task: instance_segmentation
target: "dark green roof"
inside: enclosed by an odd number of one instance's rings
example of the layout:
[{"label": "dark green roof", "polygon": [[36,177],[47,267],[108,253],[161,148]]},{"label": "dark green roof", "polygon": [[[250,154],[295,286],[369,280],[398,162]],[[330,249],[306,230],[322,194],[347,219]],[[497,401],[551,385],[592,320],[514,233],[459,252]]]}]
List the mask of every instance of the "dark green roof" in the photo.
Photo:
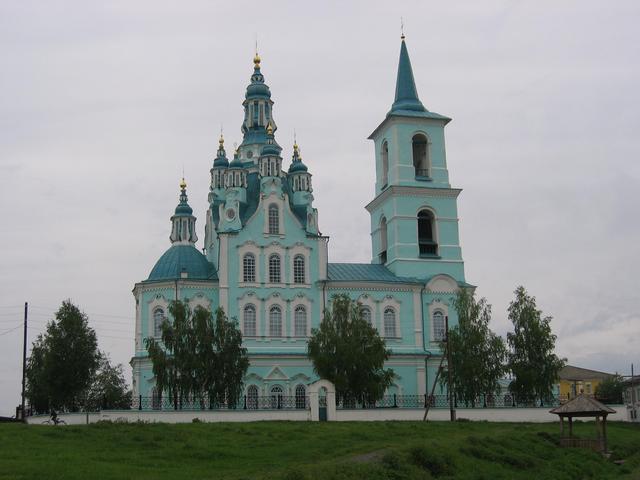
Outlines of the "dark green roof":
[{"label": "dark green roof", "polygon": [[196,247],[191,245],[172,245],[160,258],[153,268],[147,280],[151,281],[180,279],[183,272],[187,272],[187,279],[212,280],[217,280],[217,276],[214,267]]},{"label": "dark green roof", "polygon": [[396,85],[395,99],[391,110],[392,112],[402,110],[420,112],[425,112],[426,109],[421,102],[418,97],[410,60],[406,44],[403,37],[401,46]]},{"label": "dark green roof", "polygon": [[402,277],[398,277],[395,275],[383,265],[379,264],[363,264],[341,263],[328,263],[328,281],[358,281],[373,282],[396,283],[424,283],[414,278]]}]

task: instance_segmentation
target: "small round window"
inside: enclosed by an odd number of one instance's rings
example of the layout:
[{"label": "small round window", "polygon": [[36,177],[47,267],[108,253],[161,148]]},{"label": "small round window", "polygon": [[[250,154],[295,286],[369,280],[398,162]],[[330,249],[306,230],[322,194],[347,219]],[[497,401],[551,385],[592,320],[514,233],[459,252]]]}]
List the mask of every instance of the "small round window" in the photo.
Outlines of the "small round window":
[{"label": "small round window", "polygon": [[247,157],[247,158],[251,159],[253,156],[253,151],[249,150],[246,155]]},{"label": "small round window", "polygon": [[232,209],[228,209],[227,211],[226,209],[226,214],[227,218],[231,220],[235,218],[235,211]]}]

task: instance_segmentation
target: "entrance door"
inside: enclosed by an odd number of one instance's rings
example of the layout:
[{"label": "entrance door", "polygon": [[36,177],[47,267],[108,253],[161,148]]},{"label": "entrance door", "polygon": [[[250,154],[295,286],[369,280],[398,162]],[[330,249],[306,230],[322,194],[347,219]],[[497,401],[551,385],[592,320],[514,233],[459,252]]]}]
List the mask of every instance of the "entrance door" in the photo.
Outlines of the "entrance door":
[{"label": "entrance door", "polygon": [[319,398],[318,396],[319,404],[319,421],[327,421],[327,391],[323,386],[319,391]]}]

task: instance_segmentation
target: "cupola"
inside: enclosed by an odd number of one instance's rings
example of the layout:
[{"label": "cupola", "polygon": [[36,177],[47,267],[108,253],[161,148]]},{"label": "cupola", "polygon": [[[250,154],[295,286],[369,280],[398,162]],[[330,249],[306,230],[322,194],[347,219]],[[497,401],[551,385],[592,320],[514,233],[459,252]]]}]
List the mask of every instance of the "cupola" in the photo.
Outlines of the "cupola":
[{"label": "cupola", "polygon": [[303,191],[312,192],[311,183],[311,175],[308,171],[307,167],[303,162],[298,145],[294,141],[293,149],[292,162],[288,170],[289,181],[293,192]]},{"label": "cupola", "polygon": [[187,185],[183,177],[180,183],[180,187],[181,191],[179,199],[179,203],[175,210],[174,214],[171,218],[172,224],[172,231],[170,237],[171,243],[194,244],[197,240],[197,236],[195,230],[195,225],[196,217],[193,216],[193,210],[189,205],[186,190]]},{"label": "cupola", "polygon": [[211,175],[211,180],[210,191],[224,188],[224,172],[229,166],[229,162],[226,157],[226,153],[224,147],[224,139],[221,133],[219,140],[219,146],[217,151],[217,155],[213,163],[213,167],[210,171]]},{"label": "cupola", "polygon": [[282,163],[282,158],[280,155],[281,149],[274,140],[274,128],[270,123],[265,131],[267,131],[266,144],[262,147],[259,162],[259,172],[261,177],[278,177],[281,175]]},{"label": "cupola", "polygon": [[254,70],[251,78],[251,82],[247,88],[243,104],[244,110],[244,121],[241,129],[243,134],[243,140],[240,146],[241,154],[242,158],[250,160],[255,156],[260,154],[261,146],[267,142],[267,127],[269,124],[274,132],[277,128],[272,116],[272,108],[273,104],[269,87],[265,84],[263,75],[261,72],[261,59],[257,52],[254,58]]}]

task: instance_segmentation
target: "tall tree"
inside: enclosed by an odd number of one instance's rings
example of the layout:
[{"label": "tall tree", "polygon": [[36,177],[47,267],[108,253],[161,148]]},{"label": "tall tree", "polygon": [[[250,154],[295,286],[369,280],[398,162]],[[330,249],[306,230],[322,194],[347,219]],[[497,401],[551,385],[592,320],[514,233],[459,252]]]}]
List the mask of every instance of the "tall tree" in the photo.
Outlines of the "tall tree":
[{"label": "tall tree", "polygon": [[88,410],[111,409],[127,409],[131,407],[132,393],[127,384],[124,375],[122,364],[112,365],[108,356],[101,351],[99,361],[99,365],[92,382],[87,392],[85,404]]},{"label": "tall tree", "polygon": [[[505,374],[506,347],[502,338],[490,330],[489,325],[491,317],[491,307],[484,297],[477,301],[472,293],[462,289],[455,298],[454,305],[458,315],[458,324],[449,330],[448,337],[449,347],[451,351],[451,375],[453,387],[449,390],[454,392],[458,400],[474,405],[477,399],[483,394],[491,394],[499,388],[499,379]],[[447,384],[449,376],[443,375],[441,379],[442,384]],[[442,347],[443,351],[445,347],[444,341]]]},{"label": "tall tree", "polygon": [[623,377],[616,373],[616,374],[605,379],[596,386],[595,393],[595,397],[603,403],[616,404],[623,404],[624,381]]},{"label": "tall tree", "polygon": [[26,372],[27,380],[27,396],[33,408],[37,411],[45,411],[52,409],[75,411],[82,407],[86,392],[91,383],[99,361],[99,356],[95,331],[88,326],[88,317],[76,306],[68,300],[63,302],[52,321],[48,323],[45,333],[38,336],[33,345]]},{"label": "tall tree", "polygon": [[242,336],[235,320],[229,320],[222,309],[217,308],[215,320],[210,311],[198,306],[192,311],[186,302],[174,301],[168,306],[173,321],[165,321],[162,326],[161,341],[151,338],[144,339],[152,362],[158,391],[168,394],[174,402],[195,398],[201,402],[236,404],[242,392],[243,380],[249,365],[246,347],[242,347]]},{"label": "tall tree", "polygon": [[520,286],[515,291],[515,300],[511,302],[508,308],[508,315],[514,327],[514,331],[507,334],[507,340],[510,349],[508,367],[514,377],[510,385],[510,391],[520,399],[531,401],[535,399],[545,400],[551,397],[554,385],[557,381],[559,370],[566,364],[566,359],[561,359],[554,353],[556,336],[552,332],[550,324],[552,317],[548,316],[543,317],[541,310],[537,309],[535,297],[528,295],[524,287]]},{"label": "tall tree", "polygon": [[329,380],[335,385],[338,398],[346,402],[355,402],[359,400],[374,401],[380,399],[393,380],[394,372],[390,369],[384,369],[384,363],[389,357],[390,352],[375,328],[363,318],[361,306],[342,293],[333,297],[331,310],[326,310],[319,328],[313,330],[308,343],[308,356],[311,360],[315,371],[321,378]]}]

